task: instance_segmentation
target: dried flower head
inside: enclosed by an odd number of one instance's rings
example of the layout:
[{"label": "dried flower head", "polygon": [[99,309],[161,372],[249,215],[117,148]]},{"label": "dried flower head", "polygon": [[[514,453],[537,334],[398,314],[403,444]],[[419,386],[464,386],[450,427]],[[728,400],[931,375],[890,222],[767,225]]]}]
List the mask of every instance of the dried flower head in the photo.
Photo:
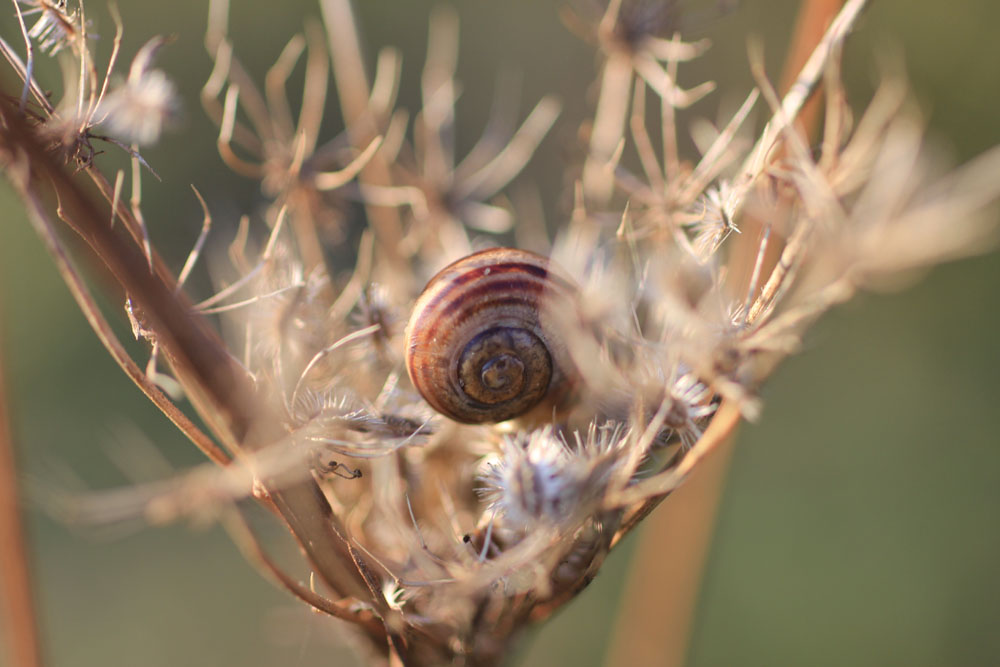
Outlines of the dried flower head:
[{"label": "dried flower head", "polygon": [[68,12],[68,0],[16,0],[21,4],[29,8],[20,13],[26,16],[39,15],[35,22],[28,31],[28,37],[37,41],[40,49],[50,55],[55,55],[79,37],[80,31],[78,11]]},{"label": "dried flower head", "polygon": [[[57,111],[5,42],[5,54],[42,111],[35,115],[0,99],[0,157],[41,235],[102,341],[139,388],[215,463],[154,484],[131,487],[84,506],[90,518],[222,519],[252,563],[309,606],[352,625],[383,658],[403,664],[496,664],[517,632],[562,607],[592,581],[608,553],[745,418],[761,414],[760,387],[818,316],[857,291],[941,261],[981,251],[993,229],[973,215],[1000,196],[998,148],[944,178],[928,181],[920,127],[891,80],[855,124],[849,123],[839,79],[840,51],[865,2],[848,0],[784,98],[775,93],[756,53],[750,55],[757,86],[719,130],[702,124],[699,158],[682,159],[677,114],[714,90],[711,81],[682,89],[677,70],[709,46],[678,35],[674,3],[610,0],[593,32],[601,57],[600,90],[572,218],[541,244],[551,257],[483,264],[426,292],[464,287],[427,344],[444,347],[442,330],[472,322],[483,329],[456,343],[455,355],[434,355],[443,388],[485,404],[488,396],[470,393],[469,376],[508,390],[506,370],[526,367],[513,340],[529,339],[533,359],[558,363],[542,384],[552,397],[498,423],[468,424],[435,412],[406,372],[407,317],[429,275],[517,224],[497,196],[518,176],[554,122],[560,105],[544,96],[516,131],[512,112],[502,111],[462,161],[455,154],[457,21],[447,10],[434,14],[422,80],[422,109],[412,117],[395,108],[400,72],[397,52],[383,49],[370,86],[348,0],[321,0],[325,26],[290,40],[259,91],[236,57],[226,29],[227,2],[212,2],[206,44],[215,65],[201,100],[219,129],[217,151],[235,172],[258,181],[270,205],[241,219],[227,256],[214,259],[215,293],[192,306],[182,292],[212,225],[207,206],[201,235],[177,280],[157,253],[143,219],[135,147],[130,208],[120,205],[124,174],[111,186],[88,155],[80,157],[97,120],[130,145],[152,143],[177,109],[175,89],[150,60],[164,40],[152,39],[136,55],[126,81],[106,94],[114,56],[103,82],[84,65],[73,112]],[[134,333],[153,348],[145,373],[127,353],[76,271],[45,202],[50,200],[124,288]],[[248,498],[266,507],[297,542],[315,581],[306,587],[270,558],[267,545],[244,517]],[[806,99],[825,77],[827,108],[822,146],[813,151],[794,122]],[[47,149],[51,143],[77,160],[111,205],[105,217]],[[346,126],[336,138],[320,143],[329,55]],[[28,37],[61,49],[66,4],[46,5]],[[291,114],[285,85],[304,51],[306,96],[297,119]],[[770,119],[754,143],[744,140],[750,112],[762,100]],[[186,397],[205,425],[194,424],[164,390]],[[467,363],[469,348],[500,356],[501,365]],[[494,291],[496,307],[479,322],[480,301]],[[626,148],[639,160],[636,171],[619,164]],[[364,230],[354,234],[346,210],[363,217]],[[527,304],[534,310],[517,323],[512,311]],[[111,229],[120,218],[129,236]]]},{"label": "dried flower head", "polygon": [[179,111],[179,104],[175,85],[162,70],[152,68],[152,59],[165,42],[165,38],[157,37],[146,43],[139,51],[132,62],[127,79],[112,90],[98,104],[95,116],[99,124],[104,125],[113,136],[128,143],[144,146],[156,143],[165,127],[175,120]]},{"label": "dried flower head", "polygon": [[507,526],[516,531],[528,531],[540,525],[573,525],[598,506],[611,477],[622,440],[620,424],[607,424],[598,429],[593,427],[584,440],[577,433],[572,445],[550,427],[505,438],[502,453],[492,460],[488,458],[484,461],[485,471],[481,476],[482,486],[480,493],[489,506]]}]

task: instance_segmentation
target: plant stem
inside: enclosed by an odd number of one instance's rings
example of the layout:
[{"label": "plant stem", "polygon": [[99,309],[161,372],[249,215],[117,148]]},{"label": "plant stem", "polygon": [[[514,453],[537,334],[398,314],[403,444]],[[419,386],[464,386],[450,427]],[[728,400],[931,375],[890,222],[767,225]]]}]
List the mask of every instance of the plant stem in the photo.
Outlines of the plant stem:
[{"label": "plant stem", "polygon": [[[627,581],[618,621],[606,661],[607,665],[629,664],[656,665],[674,667],[684,665],[699,591],[732,449],[730,434],[716,451],[699,466],[699,470],[685,486],[673,493],[670,504],[648,519]],[[831,21],[843,4],[843,0],[803,0],[785,63],[781,88],[787,92],[819,43]],[[806,134],[810,133],[818,118],[818,95],[813,95],[799,114],[798,123]],[[745,243],[750,259],[745,265],[752,266],[757,244]]]},{"label": "plant stem", "polygon": [[[41,651],[32,590],[27,548],[21,516],[16,463],[5,391],[3,358],[0,354],[0,586],[4,594],[0,597],[0,604],[5,622],[10,663],[19,667],[40,667],[42,663]],[[3,348],[0,340],[0,353]]]}]

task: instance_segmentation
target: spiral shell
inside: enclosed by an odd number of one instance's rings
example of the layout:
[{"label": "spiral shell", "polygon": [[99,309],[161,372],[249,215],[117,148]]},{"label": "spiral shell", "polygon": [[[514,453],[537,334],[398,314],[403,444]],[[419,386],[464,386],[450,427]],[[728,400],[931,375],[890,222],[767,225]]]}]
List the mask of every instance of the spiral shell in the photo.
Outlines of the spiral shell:
[{"label": "spiral shell", "polygon": [[406,332],[406,366],[413,385],[436,411],[462,423],[502,422],[523,414],[545,402],[554,402],[565,395],[568,378],[567,354],[547,321],[542,300],[566,298],[573,290],[571,282],[551,269],[548,259],[530,252],[508,248],[493,248],[462,258],[433,276],[415,304]]}]

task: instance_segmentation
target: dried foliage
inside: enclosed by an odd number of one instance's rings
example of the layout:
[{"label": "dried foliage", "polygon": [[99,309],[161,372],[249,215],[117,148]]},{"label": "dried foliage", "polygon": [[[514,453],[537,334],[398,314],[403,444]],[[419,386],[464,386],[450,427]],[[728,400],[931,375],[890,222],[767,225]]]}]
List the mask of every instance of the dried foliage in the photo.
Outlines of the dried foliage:
[{"label": "dried foliage", "polygon": [[[876,287],[936,263],[986,250],[994,231],[981,213],[999,194],[1000,151],[995,149],[936,181],[922,150],[922,128],[897,80],[888,80],[857,117],[845,101],[838,70],[842,47],[865,2],[848,0],[786,97],[779,98],[753,53],[756,87],[726,125],[713,131],[696,161],[679,155],[676,114],[712,92],[712,81],[682,90],[676,71],[710,47],[675,32],[672,3],[613,0],[600,9],[589,32],[601,54],[600,92],[571,220],[539,247],[574,285],[569,298],[543,299],[539,307],[558,330],[571,363],[573,386],[558,409],[494,425],[462,425],[434,413],[412,387],[403,365],[405,321],[424,283],[437,269],[483,245],[493,245],[518,223],[498,195],[521,171],[559,115],[558,102],[542,98],[519,125],[502,106],[469,155],[457,159],[454,144],[458,28],[454,14],[442,9],[432,20],[422,82],[423,108],[411,118],[395,106],[401,66],[396,51],[383,50],[369,85],[348,0],[321,0],[327,34],[314,25],[292,39],[260,85],[242,66],[228,37],[226,2],[212,2],[205,44],[215,67],[202,92],[202,106],[219,127],[217,147],[227,166],[259,183],[273,203],[263,220],[242,219],[215,294],[192,305],[182,288],[212,226],[207,210],[203,232],[179,278],[172,276],[148,240],[140,199],[141,146],[155,142],[177,109],[173,84],[151,64],[161,37],[141,48],[122,83],[111,85],[119,41],[103,76],[95,68],[82,7],[70,12],[64,0],[17,3],[28,57],[3,40],[0,48],[20,82],[0,103],[0,159],[76,300],[110,353],[138,386],[213,462],[161,482],[73,501],[78,517],[98,520],[220,518],[260,570],[312,607],[358,628],[374,659],[407,664],[496,664],[525,625],[545,619],[592,581],[608,552],[678,485],[739,421],[759,414],[759,386],[820,314],[862,289]],[[126,354],[73,263],[58,215],[123,286],[134,333],[154,352],[145,369]],[[271,560],[242,515],[251,497],[285,523],[318,581],[308,587]],[[339,280],[323,243],[346,243],[344,202],[362,204],[367,221],[350,278]],[[133,158],[131,206],[121,203],[124,174],[111,185],[94,160],[96,140],[118,144]],[[813,151],[793,123],[805,99],[822,83],[826,107],[821,149]],[[63,57],[72,76],[54,105],[33,76],[34,58]],[[326,106],[330,63],[346,125],[341,135],[321,145],[319,127]],[[292,117],[285,84],[305,51],[305,91],[298,119]],[[747,120],[763,102],[770,120],[754,141]],[[211,431],[203,432],[178,406],[185,399]],[[619,164],[625,149],[638,155],[638,174]]]}]

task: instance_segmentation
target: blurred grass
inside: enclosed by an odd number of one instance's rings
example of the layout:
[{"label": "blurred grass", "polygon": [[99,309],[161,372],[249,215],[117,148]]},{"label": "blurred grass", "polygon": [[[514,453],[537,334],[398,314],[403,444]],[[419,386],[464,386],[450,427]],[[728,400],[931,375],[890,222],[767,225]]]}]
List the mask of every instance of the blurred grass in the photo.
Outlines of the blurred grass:
[{"label": "blurred grass", "polygon": [[[691,665],[975,665],[1000,663],[1000,572],[1000,529],[995,515],[1000,499],[998,297],[1000,262],[996,254],[941,268],[904,294],[866,296],[828,315],[807,340],[805,353],[788,361],[766,388],[764,417],[740,433],[698,613],[690,658]],[[327,639],[327,621],[310,614],[257,576],[218,529],[148,528],[120,537],[58,524],[34,511],[30,526],[50,665],[271,665],[350,664],[345,650]],[[15,426],[26,473],[70,486],[69,470],[93,487],[125,483],[105,452],[119,422],[135,424],[177,465],[195,464],[199,456],[136,392],[98,346],[5,187],[0,196],[5,217],[0,234],[0,311]],[[989,0],[956,0],[948,4],[882,0],[872,6],[848,47],[846,75],[858,105],[877,79],[879,51],[899,51],[933,136],[963,160],[1000,140],[1000,42],[995,35],[1000,6]],[[506,3],[461,3],[459,152],[472,144],[486,120],[498,71],[505,66],[522,74],[524,108],[549,91],[560,95],[567,111],[526,175],[542,192],[551,223],[566,216],[564,171],[579,153],[575,130],[593,103],[594,54],[558,24],[557,4],[517,0]],[[123,62],[153,33],[176,34],[158,62],[178,79],[185,102],[185,121],[161,145],[145,153],[165,182],[146,178],[143,196],[154,240],[177,267],[196,235],[202,216],[187,184],[197,184],[216,215],[217,242],[228,242],[226,226],[261,204],[256,185],[229,175],[214,150],[214,131],[199,108],[197,93],[211,66],[202,46],[202,5],[120,0],[126,28]],[[745,0],[736,14],[714,19],[703,3],[690,13],[697,32],[714,39],[710,56],[685,71],[685,82],[714,77],[721,91],[695,109],[711,118],[720,99],[742,96],[750,86],[745,57],[745,34],[763,35],[771,73],[777,76],[797,3],[792,0]],[[585,594],[518,650],[525,665],[598,665],[617,610],[618,591],[631,545],[628,541]],[[359,9],[370,53],[383,45],[397,45],[405,55],[401,104],[415,111],[430,2],[364,1]],[[308,1],[236,3],[231,24],[238,54],[260,80],[288,37],[319,9]],[[96,5],[88,7],[106,50],[112,29]],[[340,127],[334,111],[323,129],[331,137]],[[6,14],[0,26],[5,37],[17,37]]]}]

